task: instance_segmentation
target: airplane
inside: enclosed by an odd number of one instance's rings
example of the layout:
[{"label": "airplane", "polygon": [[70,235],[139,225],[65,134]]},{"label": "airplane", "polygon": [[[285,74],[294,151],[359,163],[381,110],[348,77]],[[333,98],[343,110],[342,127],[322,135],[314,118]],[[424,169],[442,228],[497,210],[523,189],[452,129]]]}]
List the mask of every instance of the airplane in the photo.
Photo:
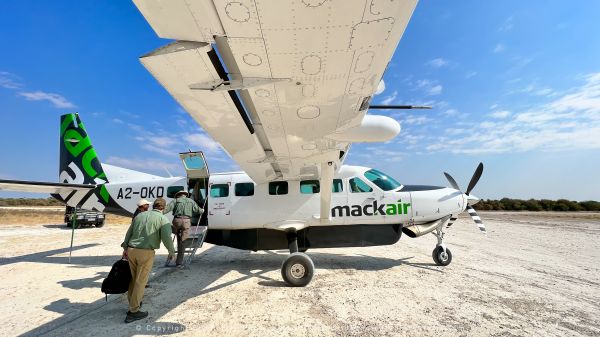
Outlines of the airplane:
[{"label": "airplane", "polygon": [[448,266],[453,256],[444,241],[444,232],[466,210],[483,233],[486,228],[473,207],[480,200],[471,193],[483,173],[483,164],[479,164],[464,193],[450,174],[444,173],[451,187],[407,185],[376,169],[343,164],[352,143],[389,141],[400,133],[400,124],[388,116],[367,114],[369,108],[428,108],[412,106],[371,106],[370,102],[417,4],[416,0],[373,2],[369,0],[337,1],[317,0],[258,2],[246,0],[231,1],[223,0],[134,0],[135,4],[159,37],[175,40],[141,57],[140,62],[206,132],[240,165],[244,172],[210,173],[202,151],[180,153],[186,177],[162,177],[101,163],[78,114],[61,115],[59,183],[0,180],[0,190],[49,193],[67,205],[131,216],[139,199],[173,198],[178,191],[186,190],[206,210],[197,223],[209,228],[204,242],[252,251],[288,249],[290,253],[281,266],[282,279],[290,286],[306,286],[312,280],[315,266],[305,251],[317,248],[360,247],[396,244],[403,233],[412,238],[431,233],[438,239],[431,256],[437,265]]}]

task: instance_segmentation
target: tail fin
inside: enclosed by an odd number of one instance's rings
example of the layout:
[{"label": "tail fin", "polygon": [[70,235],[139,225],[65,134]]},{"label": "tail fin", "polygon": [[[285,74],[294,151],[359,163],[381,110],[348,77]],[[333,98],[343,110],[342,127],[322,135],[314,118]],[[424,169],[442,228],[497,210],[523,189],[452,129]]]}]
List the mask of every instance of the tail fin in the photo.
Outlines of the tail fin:
[{"label": "tail fin", "polygon": [[[69,204],[88,206],[101,210],[109,203],[109,193],[103,185],[108,182],[107,177],[84,126],[78,114],[66,114],[61,116],[60,129],[60,147],[59,180],[61,183],[94,185],[100,185],[94,191],[84,195],[71,194],[65,195],[61,194],[59,199],[61,199]],[[91,196],[96,194],[96,198]]]},{"label": "tail fin", "polygon": [[[84,184],[102,184],[108,182],[107,178],[98,157],[85,128],[78,114],[66,114],[61,116],[60,133],[60,151],[59,178],[60,182]],[[70,172],[74,173],[73,178],[69,180],[64,176]]]}]

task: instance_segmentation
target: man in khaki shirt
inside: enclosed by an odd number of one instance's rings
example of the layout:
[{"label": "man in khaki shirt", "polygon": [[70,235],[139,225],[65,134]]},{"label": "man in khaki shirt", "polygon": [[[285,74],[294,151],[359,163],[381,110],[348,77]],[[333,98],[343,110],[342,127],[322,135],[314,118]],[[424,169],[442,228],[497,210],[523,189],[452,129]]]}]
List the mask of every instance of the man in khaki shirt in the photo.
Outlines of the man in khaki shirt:
[{"label": "man in khaki shirt", "polygon": [[128,258],[130,268],[132,277],[128,291],[129,309],[125,321],[127,323],[142,319],[148,316],[148,312],[141,312],[140,308],[146,284],[153,265],[154,260],[155,250],[160,248],[161,241],[167,249],[169,254],[169,260],[172,260],[174,256],[174,248],[171,239],[172,232],[170,222],[162,213],[166,204],[165,199],[159,198],[153,202],[153,210],[140,213],[134,219],[126,234],[124,241],[121,246],[124,248],[123,256]]},{"label": "man in khaki shirt", "polygon": [[[170,202],[166,207],[162,213],[167,213],[172,212],[173,216],[173,223],[172,231],[176,234],[177,240],[177,250],[176,267],[183,268],[184,252],[184,242],[188,239],[191,226],[191,218],[195,216],[202,216],[203,211],[194,200],[188,197],[189,193],[186,191],[180,191],[175,194],[175,199]],[[171,261],[167,261],[166,265],[167,267]]]}]

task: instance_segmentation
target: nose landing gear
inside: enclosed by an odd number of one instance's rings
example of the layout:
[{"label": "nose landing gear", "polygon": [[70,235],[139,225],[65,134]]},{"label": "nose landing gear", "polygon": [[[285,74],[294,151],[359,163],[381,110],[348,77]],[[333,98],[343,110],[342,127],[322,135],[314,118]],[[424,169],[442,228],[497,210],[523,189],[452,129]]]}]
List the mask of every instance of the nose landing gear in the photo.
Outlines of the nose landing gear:
[{"label": "nose landing gear", "polygon": [[438,265],[442,266],[446,266],[450,264],[452,260],[452,254],[449,248],[447,248],[443,240],[444,234],[443,229],[447,221],[444,221],[431,233],[436,236],[438,242],[432,253],[432,257],[434,262]]},{"label": "nose landing gear", "polygon": [[444,266],[446,266],[450,264],[452,260],[452,254],[450,250],[451,249],[446,248],[444,249],[440,246],[436,246],[432,253],[432,257],[434,261],[437,265]]}]

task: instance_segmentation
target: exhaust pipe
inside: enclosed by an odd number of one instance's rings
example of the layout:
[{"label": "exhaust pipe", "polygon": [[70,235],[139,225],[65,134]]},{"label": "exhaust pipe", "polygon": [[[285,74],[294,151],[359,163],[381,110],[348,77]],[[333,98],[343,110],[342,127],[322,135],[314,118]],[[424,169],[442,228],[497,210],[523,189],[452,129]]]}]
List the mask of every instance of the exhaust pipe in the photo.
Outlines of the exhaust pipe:
[{"label": "exhaust pipe", "polygon": [[402,228],[402,232],[412,238],[419,237],[432,232],[439,226],[449,219],[450,215],[442,218],[434,221],[421,224],[413,224]]}]

